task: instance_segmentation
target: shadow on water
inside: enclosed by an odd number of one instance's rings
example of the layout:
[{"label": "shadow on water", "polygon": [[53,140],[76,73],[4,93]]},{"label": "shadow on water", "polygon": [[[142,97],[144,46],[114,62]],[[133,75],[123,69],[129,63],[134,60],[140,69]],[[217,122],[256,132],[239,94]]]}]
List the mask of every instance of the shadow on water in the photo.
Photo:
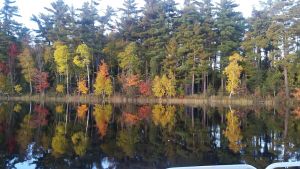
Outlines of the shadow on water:
[{"label": "shadow on water", "polygon": [[2,102],[0,106],[0,168],[115,168],[162,168],[180,166],[185,166],[246,163],[262,169],[271,163],[281,161],[295,161],[300,159],[300,108],[289,108],[281,107],[276,109],[262,107],[258,108],[216,107],[195,107],[179,105],[157,104],[136,105],[132,104],[107,104],[53,103],[10,103]]}]

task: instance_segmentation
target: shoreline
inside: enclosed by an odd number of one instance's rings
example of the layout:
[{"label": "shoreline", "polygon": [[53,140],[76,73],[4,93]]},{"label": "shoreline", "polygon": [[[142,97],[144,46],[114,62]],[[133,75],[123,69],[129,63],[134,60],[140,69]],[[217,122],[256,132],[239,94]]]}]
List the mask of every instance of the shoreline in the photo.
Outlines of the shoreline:
[{"label": "shoreline", "polygon": [[31,96],[27,95],[22,96],[0,96],[0,101],[8,101],[37,102],[72,103],[90,103],[94,104],[101,103],[126,104],[126,103],[133,104],[173,104],[178,105],[182,104],[187,105],[200,105],[219,106],[219,105],[223,106],[227,105],[238,106],[244,106],[242,107],[251,106],[275,106],[279,101],[276,100],[276,98],[265,98],[265,99],[250,97],[234,97],[230,98],[227,96],[210,96],[206,97],[196,96],[189,96],[182,98],[160,98],[162,99],[151,97],[138,97],[116,96],[112,96],[103,100],[102,97],[91,95],[81,96],[75,95],[63,96],[33,95]]}]

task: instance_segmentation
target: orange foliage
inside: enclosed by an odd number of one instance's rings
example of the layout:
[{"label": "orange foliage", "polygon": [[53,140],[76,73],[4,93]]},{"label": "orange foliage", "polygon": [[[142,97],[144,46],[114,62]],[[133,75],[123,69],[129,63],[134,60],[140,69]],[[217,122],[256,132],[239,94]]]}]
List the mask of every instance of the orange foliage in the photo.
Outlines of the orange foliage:
[{"label": "orange foliage", "polygon": [[293,96],[298,100],[300,100],[300,88],[296,88],[294,92],[293,91]]},{"label": "orange foliage", "polygon": [[123,113],[122,117],[124,122],[127,124],[132,125],[136,124],[139,120],[141,120],[139,116],[138,118],[138,116],[128,112],[123,112]]},{"label": "orange foliage", "polygon": [[109,75],[108,70],[108,66],[102,59],[101,63],[101,67],[100,65],[99,71],[100,75],[105,76],[103,77],[108,77]]},{"label": "orange foliage", "polygon": [[112,113],[112,106],[110,105],[95,105],[94,108],[93,114],[96,122],[96,126],[101,137],[102,139],[106,134],[107,130]]},{"label": "orange foliage", "polygon": [[88,106],[86,104],[82,104],[84,105],[78,106],[77,110],[77,114],[79,119],[83,119],[86,117],[86,113],[88,110]]},{"label": "orange foliage", "polygon": [[128,87],[133,87],[138,85],[139,83],[139,76],[137,75],[129,75],[129,76],[125,78],[125,86]]},{"label": "orange foliage", "polygon": [[300,107],[297,107],[293,112],[293,114],[297,117],[295,118],[300,119]]},{"label": "orange foliage", "polygon": [[139,108],[138,111],[138,117],[141,119],[146,119],[150,117],[151,115],[151,107],[149,106],[143,106]]}]

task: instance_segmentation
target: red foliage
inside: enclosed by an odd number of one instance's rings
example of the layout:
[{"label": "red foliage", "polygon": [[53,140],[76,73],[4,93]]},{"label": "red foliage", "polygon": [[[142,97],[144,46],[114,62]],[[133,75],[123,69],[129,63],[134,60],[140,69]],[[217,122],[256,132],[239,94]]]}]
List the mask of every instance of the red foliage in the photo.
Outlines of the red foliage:
[{"label": "red foliage", "polygon": [[34,85],[35,83],[35,88],[37,92],[42,92],[49,87],[48,77],[48,73],[40,71],[37,70],[33,79]]},{"label": "red foliage", "polygon": [[149,106],[141,106],[138,110],[138,117],[141,119],[146,119],[150,117],[151,113],[151,107]]},{"label": "red foliage", "polygon": [[149,82],[141,82],[139,85],[139,91],[143,96],[147,96],[151,95],[151,86]]},{"label": "red foliage", "polygon": [[18,49],[16,44],[15,43],[11,43],[13,44],[10,44],[7,52],[9,57],[16,57],[18,54]]},{"label": "red foliage", "polygon": [[129,112],[123,112],[122,116],[123,120],[126,124],[132,125],[136,124],[139,120],[141,120],[138,116],[133,114]]},{"label": "red foliage", "polygon": [[47,115],[48,117],[49,111],[49,110],[39,105],[37,105],[34,107],[34,111],[36,112],[33,116],[31,120],[31,126],[35,128],[40,126],[44,126],[48,124]]},{"label": "red foliage", "polygon": [[9,73],[9,69],[6,63],[4,63],[0,61],[0,73],[2,73],[6,75]]}]

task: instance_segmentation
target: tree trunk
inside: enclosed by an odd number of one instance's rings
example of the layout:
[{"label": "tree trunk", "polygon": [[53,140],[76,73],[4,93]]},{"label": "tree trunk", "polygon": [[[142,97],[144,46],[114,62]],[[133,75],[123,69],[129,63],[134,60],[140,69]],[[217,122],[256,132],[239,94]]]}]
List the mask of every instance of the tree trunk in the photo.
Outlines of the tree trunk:
[{"label": "tree trunk", "polygon": [[289,98],[289,92],[288,79],[287,68],[288,67],[284,66],[284,78],[285,90],[286,98]]},{"label": "tree trunk", "polygon": [[30,97],[32,94],[32,82],[31,81],[29,82],[30,88]]},{"label": "tree trunk", "polygon": [[69,95],[69,74],[67,69],[66,81],[67,87],[67,95]]},{"label": "tree trunk", "polygon": [[193,96],[194,92],[194,87],[195,79],[195,75],[193,71],[192,76],[192,86],[191,93]]},{"label": "tree trunk", "polygon": [[206,73],[204,72],[202,73],[203,85],[203,93],[205,96],[207,91],[206,90]]},{"label": "tree trunk", "polygon": [[224,77],[221,77],[221,90],[223,96],[224,93]]},{"label": "tree trunk", "polygon": [[88,85],[88,93],[90,93],[90,74],[89,65],[87,65],[87,71]]}]

